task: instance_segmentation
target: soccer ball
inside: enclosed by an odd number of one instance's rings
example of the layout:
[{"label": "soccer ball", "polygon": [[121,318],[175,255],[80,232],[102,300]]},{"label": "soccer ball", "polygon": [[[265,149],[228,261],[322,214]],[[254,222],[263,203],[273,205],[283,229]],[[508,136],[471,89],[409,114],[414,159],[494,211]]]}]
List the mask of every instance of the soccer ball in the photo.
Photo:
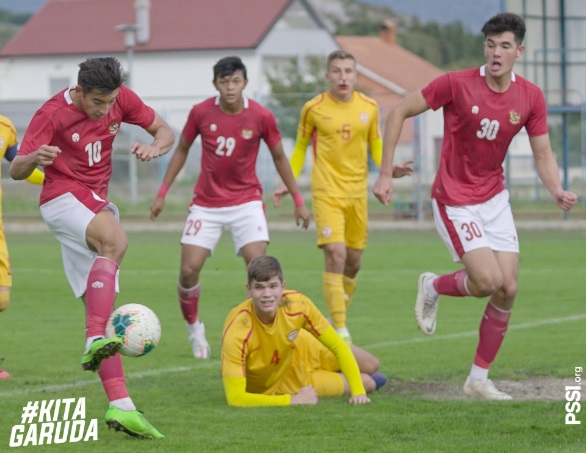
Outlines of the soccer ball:
[{"label": "soccer ball", "polygon": [[159,319],[151,309],[143,305],[135,303],[123,305],[114,310],[106,326],[106,333],[108,337],[118,336],[123,339],[124,343],[120,351],[124,356],[137,357],[144,356],[155,348],[159,341],[161,336],[161,327]]}]

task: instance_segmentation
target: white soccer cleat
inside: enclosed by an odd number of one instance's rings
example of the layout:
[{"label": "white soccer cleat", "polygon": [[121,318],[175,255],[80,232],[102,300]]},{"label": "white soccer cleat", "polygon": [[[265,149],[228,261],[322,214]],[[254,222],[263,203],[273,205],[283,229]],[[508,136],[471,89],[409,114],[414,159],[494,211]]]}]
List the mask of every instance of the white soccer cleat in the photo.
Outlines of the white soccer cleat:
[{"label": "white soccer cleat", "polygon": [[507,393],[498,390],[490,379],[472,379],[469,375],[462,389],[467,396],[477,399],[492,400],[512,400],[512,396]]},{"label": "white soccer cleat", "polygon": [[415,317],[420,330],[427,335],[433,335],[436,327],[436,317],[438,308],[439,296],[432,296],[428,295],[425,288],[425,284],[428,279],[437,277],[437,275],[429,272],[420,274],[418,282],[418,290],[415,308]]},{"label": "white soccer cleat", "polygon": [[211,355],[211,349],[209,344],[205,336],[205,324],[197,320],[194,324],[188,324],[187,326],[189,334],[189,340],[191,344],[194,355],[196,359],[209,359]]}]

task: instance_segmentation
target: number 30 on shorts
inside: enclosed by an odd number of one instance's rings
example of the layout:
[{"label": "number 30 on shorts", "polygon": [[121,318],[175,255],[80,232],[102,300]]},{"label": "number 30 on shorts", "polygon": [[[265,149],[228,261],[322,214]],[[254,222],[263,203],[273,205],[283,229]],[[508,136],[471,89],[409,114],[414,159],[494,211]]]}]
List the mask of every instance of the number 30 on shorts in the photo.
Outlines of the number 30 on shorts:
[{"label": "number 30 on shorts", "polygon": [[476,238],[482,238],[482,231],[478,225],[473,221],[470,222],[464,223],[461,224],[460,229],[465,232],[464,240],[471,241]]}]

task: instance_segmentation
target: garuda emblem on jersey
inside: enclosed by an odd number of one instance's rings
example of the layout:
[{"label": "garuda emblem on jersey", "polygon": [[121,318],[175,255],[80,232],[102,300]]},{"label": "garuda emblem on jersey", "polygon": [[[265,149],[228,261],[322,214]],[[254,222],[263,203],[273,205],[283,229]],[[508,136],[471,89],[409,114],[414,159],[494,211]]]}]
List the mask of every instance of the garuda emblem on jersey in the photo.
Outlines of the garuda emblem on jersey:
[{"label": "garuda emblem on jersey", "polygon": [[368,122],[369,117],[368,113],[363,112],[362,114],[361,112],[359,116],[361,121],[365,124]]},{"label": "garuda emblem on jersey", "polygon": [[519,123],[521,119],[521,114],[517,112],[513,111],[511,111],[509,115],[509,119],[510,123],[515,125]]},{"label": "garuda emblem on jersey", "polygon": [[251,139],[253,136],[253,130],[249,129],[242,129],[241,134],[242,137],[247,140]]},{"label": "garuda emblem on jersey", "polygon": [[110,124],[108,127],[109,133],[113,135],[117,133],[119,129],[120,126],[118,122],[117,122]]}]

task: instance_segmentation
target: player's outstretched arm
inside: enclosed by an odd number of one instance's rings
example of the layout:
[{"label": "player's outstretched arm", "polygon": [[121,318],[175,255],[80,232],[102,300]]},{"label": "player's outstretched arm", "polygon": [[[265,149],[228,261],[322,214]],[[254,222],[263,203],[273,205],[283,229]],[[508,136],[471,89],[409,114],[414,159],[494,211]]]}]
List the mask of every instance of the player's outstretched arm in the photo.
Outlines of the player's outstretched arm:
[{"label": "player's outstretched arm", "polygon": [[410,94],[392,109],[387,116],[385,123],[385,127],[383,141],[383,149],[379,175],[373,187],[373,193],[378,200],[384,205],[388,205],[392,198],[393,188],[393,184],[392,179],[394,175],[393,159],[396,146],[400,136],[404,121],[408,118],[422,113],[430,108],[420,90]]},{"label": "player's outstretched arm", "polygon": [[223,377],[224,390],[227,402],[230,406],[248,407],[267,406],[284,406],[292,404],[293,395],[268,395],[251,393],[246,391],[246,378],[237,378]]},{"label": "player's outstretched arm", "polygon": [[[304,165],[307,147],[310,140],[298,135],[294,149],[289,162],[295,181],[299,177]],[[287,186],[283,184],[274,190],[272,196],[273,202],[275,207],[279,207],[281,199],[289,193]]]},{"label": "player's outstretched arm", "polygon": [[188,142],[181,136],[179,143],[172,156],[168,164],[166,172],[157,194],[150,207],[150,219],[154,221],[164,209],[165,199],[167,193],[174,181],[186,162],[187,156],[192,143]]},{"label": "player's outstretched arm", "polygon": [[577,201],[577,196],[572,192],[564,190],[561,184],[559,176],[559,168],[552,150],[550,142],[549,135],[547,134],[541,136],[529,137],[529,139],[536,165],[536,169],[541,180],[552,196],[559,207],[565,211],[569,211]]},{"label": "player's outstretched arm", "polygon": [[[269,148],[276,168],[286,187],[286,192],[281,189],[281,193],[287,193],[291,193],[294,201],[295,209],[295,218],[297,226],[302,226],[302,228],[307,229],[310,219],[309,212],[305,204],[296,181],[291,167],[283,150],[282,143],[280,140],[275,146]],[[278,196],[275,204],[277,207],[280,202],[280,198]],[[272,197],[275,201],[275,192]]]},{"label": "player's outstretched arm", "polygon": [[149,161],[165,154],[171,149],[175,141],[175,136],[170,126],[155,112],[155,118],[152,124],[146,130],[155,140],[150,144],[146,144],[134,143],[131,148],[131,153],[135,155],[138,160],[145,161]]}]

